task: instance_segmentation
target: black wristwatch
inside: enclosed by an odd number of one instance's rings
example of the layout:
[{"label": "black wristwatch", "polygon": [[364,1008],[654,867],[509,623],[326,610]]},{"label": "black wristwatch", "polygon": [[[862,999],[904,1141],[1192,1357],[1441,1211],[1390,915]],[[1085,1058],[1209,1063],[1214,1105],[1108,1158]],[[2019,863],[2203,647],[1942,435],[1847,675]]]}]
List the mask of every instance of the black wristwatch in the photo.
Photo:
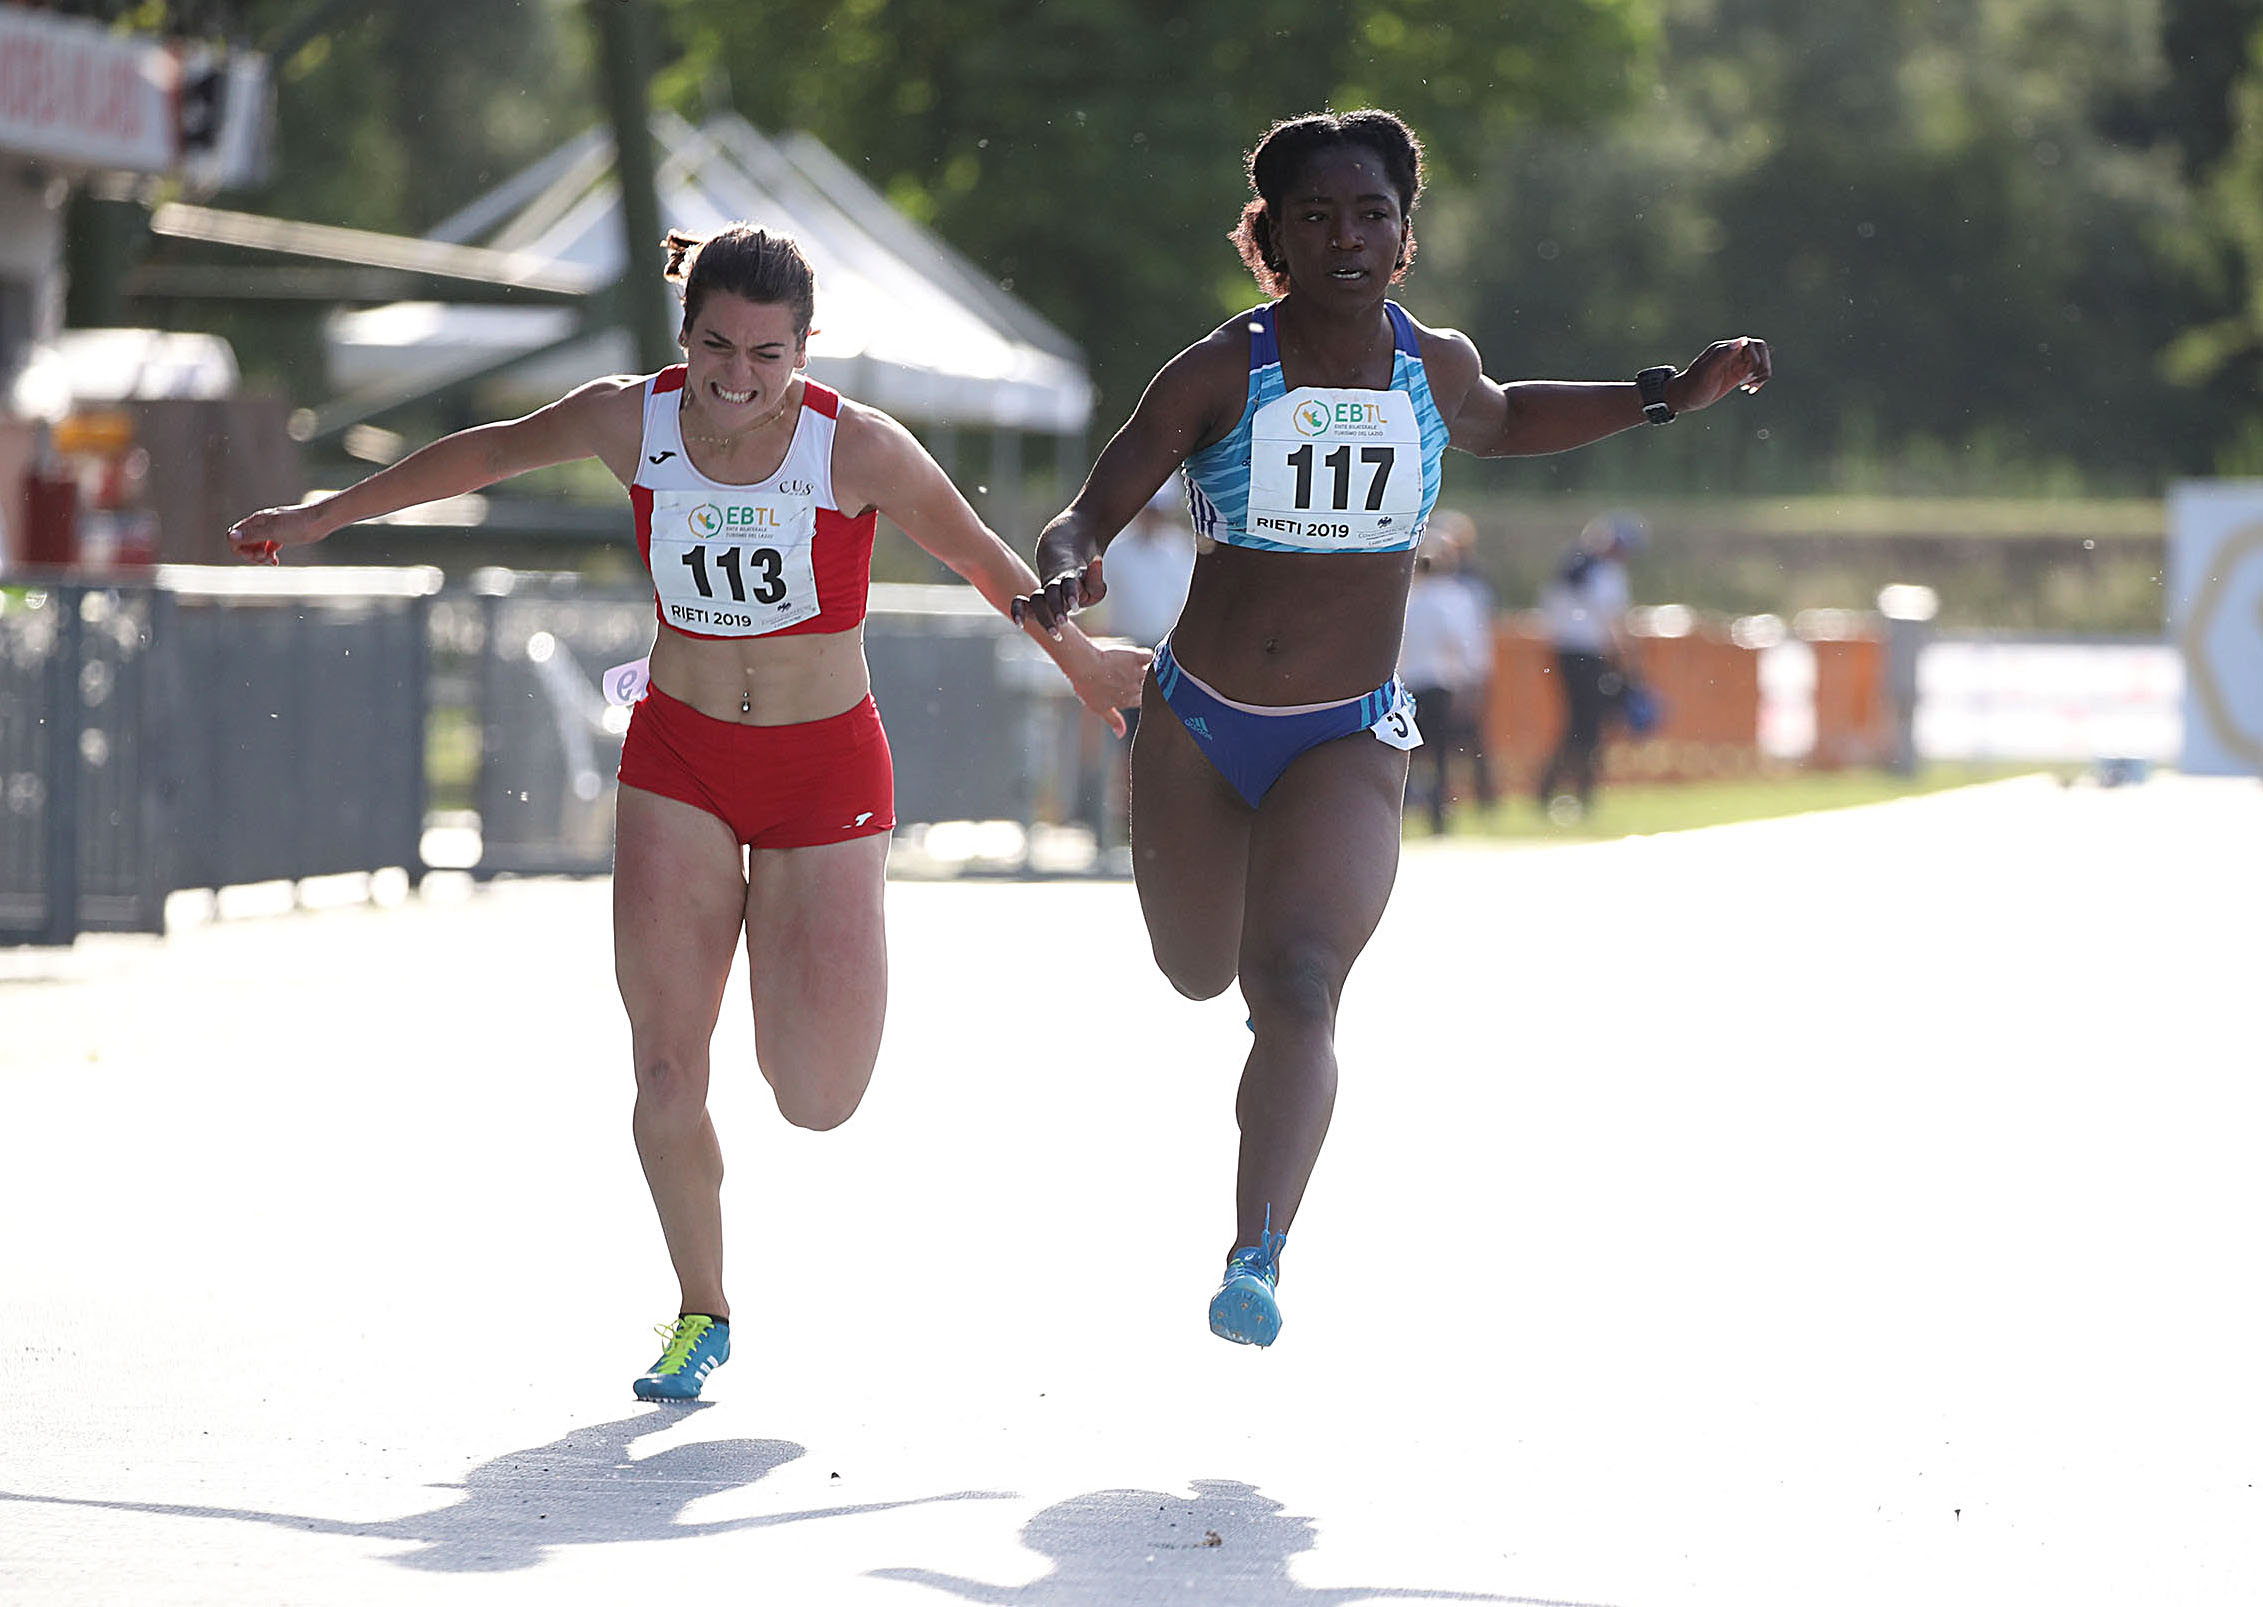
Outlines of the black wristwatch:
[{"label": "black wristwatch", "polygon": [[1676,370],[1668,365],[1642,369],[1635,378],[1645,418],[1653,425],[1662,425],[1671,422],[1677,415],[1667,400],[1667,385],[1676,375]]}]

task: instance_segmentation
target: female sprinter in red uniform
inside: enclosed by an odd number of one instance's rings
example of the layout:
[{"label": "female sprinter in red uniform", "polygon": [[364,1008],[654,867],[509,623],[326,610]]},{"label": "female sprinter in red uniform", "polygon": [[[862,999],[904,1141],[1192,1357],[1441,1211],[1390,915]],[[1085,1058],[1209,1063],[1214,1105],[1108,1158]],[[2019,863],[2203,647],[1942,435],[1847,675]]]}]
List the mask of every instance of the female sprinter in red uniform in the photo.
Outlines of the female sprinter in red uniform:
[{"label": "female sprinter in red uniform", "polygon": [[[1241,1133],[1235,1238],[1209,1317],[1213,1331],[1234,1342],[1269,1345],[1279,1332],[1278,1257],[1329,1127],[1337,1080],[1332,1030],[1345,977],[1378,923],[1395,876],[1414,710],[1393,676],[1417,545],[1437,494],[1445,447],[1488,456],[1558,452],[1762,386],[1770,372],[1764,343],[1746,338],[1713,344],[1686,369],[1649,368],[1630,383],[1494,382],[1465,335],[1423,327],[1386,296],[1414,254],[1410,218],[1421,188],[1419,143],[1395,115],[1368,111],[1304,117],[1274,127],[1248,160],[1253,191],[1235,240],[1271,302],[1231,319],[1165,365],[1072,504],[1043,530],[1036,551],[1045,585],[1017,612],[1053,629],[1102,595],[1102,551],[1172,472],[1183,469],[1201,556],[1177,627],[1157,651],[1132,752],[1132,837],[1137,888],[1158,966],[1183,994],[1208,999],[1239,977],[1254,1036],[1236,1100]],[[1451,1291],[1408,1288],[1401,1298],[1432,1305]]]},{"label": "female sprinter in red uniform", "polygon": [[[870,691],[862,640],[876,513],[886,516],[1006,612],[1037,578],[978,518],[935,462],[897,421],[800,376],[814,304],[813,274],[793,241],[740,225],[701,241],[671,234],[667,276],[682,287],[685,363],[650,376],[597,379],[528,416],[448,435],[343,491],[302,506],[256,512],[229,531],[237,552],[257,559],[343,526],[574,458],[597,457],[628,487],[660,615],[648,696],[635,707],[620,763],[614,886],[616,974],[634,1038],[634,1136],[682,1291],[662,1357],[634,1386],[643,1399],[690,1399],[728,1354],[729,1306],[722,1283],[721,1152],[706,1106],[710,1041],[741,932],[749,954],[757,1059],[784,1116],[799,1127],[831,1129],[855,1112],[875,1067],[886,1003],[883,878],[893,813],[890,753]],[[1123,731],[1119,707],[1136,702],[1148,654],[1038,630],[1028,626],[1091,709]]]}]

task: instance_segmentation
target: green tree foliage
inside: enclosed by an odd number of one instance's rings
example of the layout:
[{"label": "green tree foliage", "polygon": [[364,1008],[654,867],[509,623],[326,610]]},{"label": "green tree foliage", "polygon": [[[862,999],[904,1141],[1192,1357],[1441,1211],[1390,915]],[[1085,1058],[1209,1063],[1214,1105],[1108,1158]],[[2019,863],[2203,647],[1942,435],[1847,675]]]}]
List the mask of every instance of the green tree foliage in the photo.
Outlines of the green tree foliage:
[{"label": "green tree foliage", "polygon": [[[420,233],[596,118],[588,42],[575,0],[389,0],[385,5],[344,7],[334,21],[277,66],[279,160],[274,183],[255,201],[274,214],[395,232]],[[278,27],[308,9],[308,0],[261,0],[246,7],[254,26]]]},{"label": "green tree foliage", "polygon": [[2263,0],[2162,0],[2160,39],[2167,75],[2154,94],[2126,109],[2117,126],[2134,138],[2157,132],[2171,139],[2182,154],[2186,175],[2197,178],[2214,168],[2227,154],[2237,130],[2234,90],[2242,76],[2252,72],[2255,35],[2263,25]]},{"label": "green tree foliage", "polygon": [[[2151,490],[2173,474],[2263,467],[2263,0],[1301,0],[459,0],[323,6],[322,0],[122,1],[101,13],[117,25],[263,39],[308,16],[324,26],[276,65],[281,125],[276,183],[234,203],[320,221],[420,232],[521,164],[597,120],[586,5],[633,5],[652,40],[658,98],[690,113],[724,95],[763,128],[806,128],[1086,345],[1102,387],[1101,428],[1122,417],[1158,363],[1256,293],[1225,240],[1245,194],[1242,156],[1272,120],[1323,105],[1386,104],[1407,115],[1431,146],[1433,190],[1418,221],[1424,247],[1405,297],[1424,317],[1469,328],[1497,375],[1618,376],[1730,331],[1767,334],[1779,358],[1770,400],[1508,473],[1518,485],[1654,483],[1658,489]],[[312,315],[220,319],[249,365],[314,400]]]},{"label": "green tree foliage", "polygon": [[52,6],[125,32],[210,40],[266,50],[285,38],[293,47],[271,66],[276,82],[278,163],[272,184],[247,200],[277,215],[396,232],[420,232],[595,118],[580,0],[389,0],[383,5],[346,4],[333,0],[81,0]]},{"label": "green tree foliage", "polygon": [[[275,62],[276,158],[271,182],[259,191],[221,196],[218,202],[294,219],[408,234],[421,233],[596,119],[589,44],[577,0],[391,0],[383,6],[321,6],[317,0],[242,0],[216,19],[213,5],[177,7],[173,16],[151,20],[151,0],[132,19],[161,32],[209,26],[256,47],[286,35],[300,42]],[[253,382],[278,386],[300,403],[318,403],[329,394],[320,356],[321,307],[295,303],[252,308],[190,305],[145,309],[146,317],[211,329],[229,338]]]},{"label": "green tree foliage", "polygon": [[908,214],[928,223],[1084,344],[1101,388],[1103,425],[1123,416],[1158,364],[1257,292],[1226,241],[1246,194],[1242,158],[1273,120],[1326,106],[1389,105],[1410,119],[1446,168],[1467,168],[1489,139],[1537,122],[1598,118],[1624,103],[1655,35],[1651,0],[1037,0],[664,0],[683,52],[660,92],[687,103],[723,77],[739,110],[762,127],[808,129],[862,169]]},{"label": "green tree foliage", "polygon": [[[2203,469],[2222,424],[2201,395],[2168,382],[2160,356],[2199,308],[2173,267],[2197,217],[2161,92],[2170,83],[2155,0],[1949,0],[1824,7],[1803,0],[1676,0],[1656,99],[1597,142],[1544,135],[1500,150],[1477,189],[1454,268],[1473,289],[1465,313],[1489,350],[1520,371],[1684,360],[1699,339],[1734,330],[1768,334],[1779,358],[1767,441],[1743,431],[1710,483],[1724,489],[1820,483],[1861,490],[2038,489],[2155,484],[2165,468]],[[1621,469],[1610,453],[1557,473]]]},{"label": "green tree foliage", "polygon": [[[2222,33],[2198,47],[2192,66],[2224,89],[2221,108],[2203,99],[2197,104],[2215,115],[2192,118],[2191,165],[2198,178],[2202,221],[2187,255],[2196,282],[2208,295],[2218,315],[2186,330],[2169,350],[2166,368],[2173,379],[2198,389],[2233,425],[2217,450],[2215,466],[2224,473],[2263,474],[2263,306],[2263,2],[2230,8],[2245,13],[2246,34],[2232,51]],[[2240,69],[2236,78],[2225,64],[2226,57]]]}]

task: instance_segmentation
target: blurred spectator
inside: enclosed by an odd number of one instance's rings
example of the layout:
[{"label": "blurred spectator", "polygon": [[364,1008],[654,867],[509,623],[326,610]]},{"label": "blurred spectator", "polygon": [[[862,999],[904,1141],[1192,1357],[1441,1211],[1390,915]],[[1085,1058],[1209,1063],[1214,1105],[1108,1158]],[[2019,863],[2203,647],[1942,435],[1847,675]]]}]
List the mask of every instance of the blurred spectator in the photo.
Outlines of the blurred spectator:
[{"label": "blurred spectator", "polygon": [[1195,557],[1193,538],[1174,475],[1105,550],[1103,573],[1106,587],[1104,623],[1109,632],[1152,648],[1174,625],[1188,593]]},{"label": "blurred spectator", "polygon": [[1543,771],[1536,790],[1540,806],[1561,825],[1582,819],[1592,805],[1605,718],[1610,709],[1623,701],[1635,678],[1636,662],[1625,619],[1631,598],[1626,559],[1646,543],[1647,530],[1639,516],[1614,511],[1592,519],[1541,594],[1541,606],[1551,637],[1566,714],[1563,736]]},{"label": "blurred spectator", "polygon": [[[1105,595],[1088,621],[1101,634],[1125,638],[1147,648],[1159,643],[1174,628],[1189,591],[1198,544],[1186,516],[1180,477],[1173,475],[1105,549],[1103,572]],[[1126,739],[1111,750],[1106,767],[1114,776],[1102,784],[1102,798],[1085,800],[1082,813],[1093,822],[1099,842],[1120,849],[1129,839],[1129,750],[1139,728],[1140,709],[1136,705],[1122,710]]]},{"label": "blurred spectator", "polygon": [[1451,790],[1451,764],[1456,755],[1469,760],[1476,797],[1488,805],[1493,797],[1490,769],[1483,747],[1482,724],[1493,664],[1491,591],[1470,568],[1467,560],[1475,535],[1475,524],[1459,511],[1441,510],[1432,516],[1417,555],[1399,661],[1399,676],[1414,697],[1425,742],[1413,755],[1409,799],[1425,808],[1434,833],[1443,834]]},{"label": "blurred spectator", "polygon": [[[1100,608],[1099,626],[1107,633],[1151,648],[1170,632],[1188,595],[1195,558],[1194,537],[1185,516],[1177,476],[1173,476],[1105,550],[1103,571],[1106,593]],[[1124,710],[1126,723],[1136,730],[1138,708]]]}]

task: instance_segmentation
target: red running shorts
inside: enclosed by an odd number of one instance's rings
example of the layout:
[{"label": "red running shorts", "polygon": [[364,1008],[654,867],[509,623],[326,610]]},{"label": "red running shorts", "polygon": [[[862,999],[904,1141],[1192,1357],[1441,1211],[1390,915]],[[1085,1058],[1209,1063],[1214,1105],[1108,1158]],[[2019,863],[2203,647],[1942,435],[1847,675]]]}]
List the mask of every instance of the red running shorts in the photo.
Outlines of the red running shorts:
[{"label": "red running shorts", "polygon": [[622,784],[671,798],[714,815],[731,828],[741,845],[758,850],[816,846],[891,831],[894,825],[892,757],[876,706],[870,695],[849,711],[817,721],[763,727],[713,719],[654,687],[633,709],[617,776]]}]

